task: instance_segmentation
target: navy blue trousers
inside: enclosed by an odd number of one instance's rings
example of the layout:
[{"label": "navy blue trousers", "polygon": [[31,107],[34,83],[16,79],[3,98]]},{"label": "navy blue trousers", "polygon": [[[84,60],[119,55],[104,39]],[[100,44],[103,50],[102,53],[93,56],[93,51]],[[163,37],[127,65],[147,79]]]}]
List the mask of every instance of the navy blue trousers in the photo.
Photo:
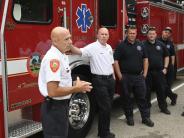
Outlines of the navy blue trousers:
[{"label": "navy blue trousers", "polygon": [[145,80],[143,76],[144,75],[138,74],[140,75],[128,74],[123,74],[123,77],[121,81],[122,93],[123,106],[125,113],[126,118],[133,117],[133,106],[134,104],[132,96],[133,95],[135,99],[141,114],[142,119],[149,118],[150,116],[150,110],[147,104],[146,99],[146,89]]},{"label": "navy blue trousers", "polygon": [[69,125],[68,118],[68,104],[69,100],[60,100],[46,99],[42,104],[41,110],[42,124],[44,136],[44,138],[67,138],[68,134],[68,129]]}]

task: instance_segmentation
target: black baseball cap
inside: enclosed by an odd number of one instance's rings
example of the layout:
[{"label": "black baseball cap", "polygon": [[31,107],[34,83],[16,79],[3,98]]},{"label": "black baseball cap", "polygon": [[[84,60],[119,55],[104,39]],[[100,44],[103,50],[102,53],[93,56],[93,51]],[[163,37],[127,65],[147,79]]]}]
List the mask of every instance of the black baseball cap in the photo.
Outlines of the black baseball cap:
[{"label": "black baseball cap", "polygon": [[170,31],[171,34],[172,32],[172,28],[171,27],[167,27],[163,30],[166,31]]}]

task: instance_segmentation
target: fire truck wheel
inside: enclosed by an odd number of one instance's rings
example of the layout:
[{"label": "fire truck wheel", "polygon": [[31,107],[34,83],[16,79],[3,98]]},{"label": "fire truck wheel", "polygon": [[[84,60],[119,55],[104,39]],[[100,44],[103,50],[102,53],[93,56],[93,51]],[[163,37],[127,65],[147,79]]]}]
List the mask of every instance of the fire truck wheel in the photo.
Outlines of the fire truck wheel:
[{"label": "fire truck wheel", "polygon": [[[95,104],[93,92],[89,92],[91,93],[77,93],[72,95],[69,105],[69,134],[68,138],[84,138],[87,134],[90,129],[94,118],[95,110]],[[76,78],[75,76],[79,76],[81,80],[84,80],[89,81],[87,78],[81,75],[75,75],[71,77]]]}]

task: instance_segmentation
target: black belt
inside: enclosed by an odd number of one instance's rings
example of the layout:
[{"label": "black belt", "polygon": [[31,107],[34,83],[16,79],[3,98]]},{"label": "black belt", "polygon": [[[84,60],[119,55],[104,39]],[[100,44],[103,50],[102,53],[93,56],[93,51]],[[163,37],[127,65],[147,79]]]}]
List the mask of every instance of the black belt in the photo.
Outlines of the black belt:
[{"label": "black belt", "polygon": [[135,75],[140,75],[144,73],[142,72],[123,72],[122,74]]},{"label": "black belt", "polygon": [[69,103],[69,99],[65,99],[57,100],[52,98],[48,96],[47,96],[44,98],[45,102],[59,103]]},{"label": "black belt", "polygon": [[149,69],[148,72],[155,72],[162,71],[162,69]]},{"label": "black belt", "polygon": [[95,78],[104,79],[109,79],[113,78],[113,74],[109,75],[101,75],[93,74],[91,75]]}]

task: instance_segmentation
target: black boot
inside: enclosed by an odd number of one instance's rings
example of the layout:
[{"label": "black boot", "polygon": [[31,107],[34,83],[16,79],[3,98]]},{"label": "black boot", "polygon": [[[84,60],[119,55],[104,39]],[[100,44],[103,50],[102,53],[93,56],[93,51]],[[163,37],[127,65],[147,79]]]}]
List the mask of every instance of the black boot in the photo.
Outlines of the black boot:
[{"label": "black boot", "polygon": [[142,120],[142,123],[149,127],[153,127],[154,126],[154,122],[149,118],[146,118]]},{"label": "black boot", "polygon": [[170,115],[171,113],[166,107],[165,109],[161,109],[161,112],[165,114]]},{"label": "black boot", "polygon": [[100,138],[115,138],[115,134],[111,132],[110,132],[105,136],[100,136]]},{"label": "black boot", "polygon": [[127,117],[127,125],[132,126],[134,126],[134,121],[133,117]]},{"label": "black boot", "polygon": [[177,99],[177,97],[178,95],[174,93],[173,97],[171,99],[171,105],[176,105]]}]

